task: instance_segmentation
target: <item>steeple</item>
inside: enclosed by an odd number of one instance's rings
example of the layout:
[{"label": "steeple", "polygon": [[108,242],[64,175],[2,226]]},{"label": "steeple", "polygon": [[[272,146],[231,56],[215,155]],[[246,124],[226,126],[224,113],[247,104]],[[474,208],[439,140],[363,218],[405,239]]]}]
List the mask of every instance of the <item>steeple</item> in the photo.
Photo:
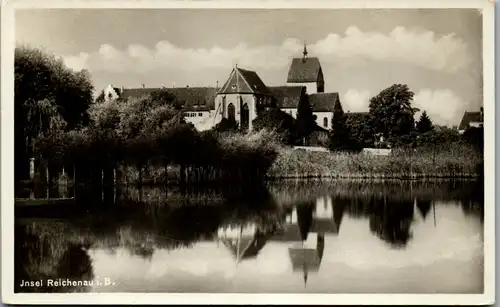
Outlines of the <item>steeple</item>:
[{"label": "steeple", "polygon": [[306,43],[304,42],[303,58],[303,62],[305,62],[307,58],[308,53],[307,50]]}]

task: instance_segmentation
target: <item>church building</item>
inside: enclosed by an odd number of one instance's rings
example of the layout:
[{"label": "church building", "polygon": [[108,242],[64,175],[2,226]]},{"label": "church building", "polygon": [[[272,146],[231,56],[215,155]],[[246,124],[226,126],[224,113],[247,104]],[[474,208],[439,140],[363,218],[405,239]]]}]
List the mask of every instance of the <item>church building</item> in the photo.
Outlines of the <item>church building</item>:
[{"label": "church building", "polygon": [[[186,121],[191,122],[199,130],[209,130],[224,118],[234,119],[244,131],[252,131],[252,122],[257,116],[259,109],[268,106],[275,105],[283,111],[296,118],[299,103],[303,100],[307,99],[312,107],[316,120],[317,125],[323,129],[330,130],[335,103],[339,102],[339,94],[335,92],[329,93],[324,92],[325,82],[320,61],[318,57],[308,57],[307,47],[304,45],[302,57],[293,58],[287,74],[286,86],[267,86],[256,72],[238,67],[233,68],[227,80],[220,88],[204,87],[162,88],[175,95],[182,106]],[[110,85],[104,89],[104,100],[120,98],[125,99],[134,97],[138,98],[161,88],[139,88],[131,89],[117,88]]]}]

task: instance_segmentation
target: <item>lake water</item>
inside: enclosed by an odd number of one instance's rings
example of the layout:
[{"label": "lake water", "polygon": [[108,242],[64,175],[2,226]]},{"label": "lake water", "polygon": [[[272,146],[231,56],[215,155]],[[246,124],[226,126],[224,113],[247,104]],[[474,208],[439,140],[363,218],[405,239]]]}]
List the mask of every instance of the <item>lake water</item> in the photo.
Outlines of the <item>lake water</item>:
[{"label": "lake water", "polygon": [[[313,293],[483,293],[483,186],[478,182],[435,181],[431,182],[406,181],[392,182],[357,181],[292,181],[269,184],[265,187],[232,189],[198,188],[187,191],[165,190],[160,188],[120,189],[112,199],[105,202],[84,191],[77,195],[78,205],[68,210],[16,213],[15,255],[16,291],[21,292],[166,292]],[[43,282],[43,287],[20,287],[26,280]],[[78,281],[72,286],[60,287],[48,281]]]}]

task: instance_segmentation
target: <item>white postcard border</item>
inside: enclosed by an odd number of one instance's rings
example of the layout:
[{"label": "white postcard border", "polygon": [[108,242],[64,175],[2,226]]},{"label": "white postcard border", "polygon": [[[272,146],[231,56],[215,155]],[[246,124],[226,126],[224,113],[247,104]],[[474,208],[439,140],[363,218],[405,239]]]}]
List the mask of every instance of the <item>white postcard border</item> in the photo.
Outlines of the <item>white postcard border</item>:
[{"label": "white postcard border", "polygon": [[[245,1],[170,1],[138,0],[134,1],[112,0],[2,0],[1,19],[1,34],[2,40],[1,69],[1,167],[2,175],[1,198],[2,270],[2,302],[8,304],[186,304],[353,304],[366,305],[393,304],[422,305],[426,304],[443,305],[458,305],[493,304],[495,297],[495,166],[495,113],[494,50],[494,0],[386,0],[274,1],[249,0]],[[14,279],[14,201],[14,133],[13,115],[14,111],[14,49],[15,45],[14,10],[25,8],[173,8],[177,9],[184,8],[214,9],[235,8],[277,9],[282,8],[361,8],[475,8],[483,10],[483,65],[485,148],[484,156],[485,162],[484,258],[484,294],[478,294],[304,294],[224,294],[120,293],[56,294],[14,294]]]}]

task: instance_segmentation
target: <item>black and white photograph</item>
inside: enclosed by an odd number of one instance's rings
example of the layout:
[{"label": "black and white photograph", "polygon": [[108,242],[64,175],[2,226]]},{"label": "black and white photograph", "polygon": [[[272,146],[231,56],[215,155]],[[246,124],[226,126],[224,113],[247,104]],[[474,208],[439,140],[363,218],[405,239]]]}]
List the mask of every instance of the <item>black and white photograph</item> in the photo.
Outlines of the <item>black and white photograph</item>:
[{"label": "black and white photograph", "polygon": [[3,303],[115,303],[119,304],[212,303],[251,304],[261,303],[382,304],[469,304],[494,302],[494,164],[493,1],[360,1],[319,2],[197,1],[188,2],[120,1],[6,1],[2,15],[2,296]]}]

